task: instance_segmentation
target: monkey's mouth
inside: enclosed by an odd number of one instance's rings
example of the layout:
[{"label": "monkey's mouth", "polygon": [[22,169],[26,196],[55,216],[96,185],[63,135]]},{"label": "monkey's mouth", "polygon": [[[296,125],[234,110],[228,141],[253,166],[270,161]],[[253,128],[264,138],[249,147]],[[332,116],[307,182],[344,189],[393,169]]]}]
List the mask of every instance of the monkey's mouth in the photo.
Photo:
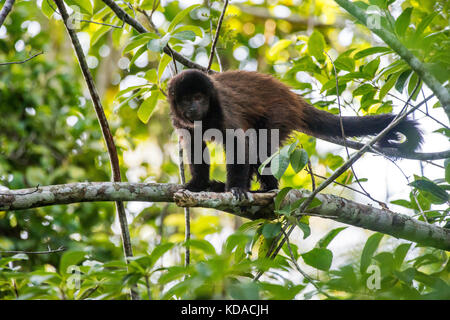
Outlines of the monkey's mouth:
[{"label": "monkey's mouth", "polygon": [[195,121],[200,121],[202,118],[200,114],[196,112],[185,112],[184,115],[185,119],[193,123]]}]

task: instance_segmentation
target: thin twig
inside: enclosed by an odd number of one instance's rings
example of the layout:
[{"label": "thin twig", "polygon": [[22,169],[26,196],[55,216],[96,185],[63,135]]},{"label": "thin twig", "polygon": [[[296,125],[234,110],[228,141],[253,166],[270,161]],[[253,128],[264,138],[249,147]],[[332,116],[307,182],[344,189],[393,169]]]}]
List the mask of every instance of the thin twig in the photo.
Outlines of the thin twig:
[{"label": "thin twig", "polygon": [[[101,22],[91,21],[93,20],[78,19],[80,20],[75,19],[75,21],[79,21],[80,22],[96,24],[101,25],[108,26],[113,28],[122,29],[125,23],[126,22],[122,21],[122,25],[120,26],[109,24]],[[61,16],[57,9],[56,9],[51,5],[50,0],[46,0],[51,9],[58,15]]]},{"label": "thin twig", "polygon": [[[105,4],[109,6],[114,13],[118,16],[118,18],[124,21],[135,29],[138,33],[148,33],[149,31],[141,24],[127,13],[113,0],[102,0]],[[173,53],[174,58],[182,64],[189,68],[192,68],[204,71],[206,71],[206,68],[186,58],[182,55],[166,45],[162,50],[167,54]]]},{"label": "thin twig", "polygon": [[312,186],[312,190],[314,191],[316,187],[316,184],[314,176],[315,176],[315,175],[312,169],[312,165],[309,157],[308,156],[307,168],[308,168],[307,172],[310,174]]},{"label": "thin twig", "polygon": [[62,247],[60,247],[56,249],[51,249],[44,251],[0,251],[0,254],[39,254],[49,254],[61,252],[66,251],[66,248],[65,248],[61,246]]},{"label": "thin twig", "polygon": [[[380,154],[380,155],[384,157],[388,160],[393,163],[396,168],[401,172],[405,179],[409,186],[410,180],[409,178],[402,169],[396,162],[391,159]],[[412,194],[415,202],[418,207],[420,215],[421,215],[425,222],[429,222],[414,192]]]},{"label": "thin twig", "polygon": [[228,5],[229,0],[225,0],[224,6],[220,17],[218,23],[216,31],[212,45],[208,64],[207,68],[207,72],[209,72],[211,67],[214,56],[215,49],[217,44],[222,24],[225,14],[226,9]]},{"label": "thin twig", "polygon": [[[153,8],[150,15],[143,9],[137,7],[137,11],[143,14],[145,17],[148,23],[155,33],[161,38],[161,34],[153,22],[152,19],[153,12],[158,8],[156,7],[160,4],[155,5],[156,1],[153,4]],[[174,51],[170,46],[168,43],[167,46],[169,49],[169,53],[172,58],[173,66],[174,64],[174,69],[170,66],[171,71],[173,76],[178,73],[176,62],[174,55]],[[160,89],[166,97],[166,93],[160,88]]]},{"label": "thin twig", "polygon": [[[39,191],[39,185],[40,187],[39,183],[37,186],[36,184],[35,190],[29,192],[18,194],[19,196],[23,196],[35,193],[38,191]],[[3,195],[6,196],[10,194],[6,193],[0,193],[0,195]]]},{"label": "thin twig", "polygon": [[[209,11],[209,19],[210,25],[209,32],[211,36],[211,40],[212,38],[213,22],[211,16],[211,9],[212,11],[211,5],[211,1],[209,0],[207,0],[207,4]],[[218,53],[218,51],[216,47],[215,49],[215,53],[217,62],[219,66],[219,71],[222,72],[222,65],[220,57]]]},{"label": "thin twig", "polygon": [[122,20],[122,25],[120,26],[109,24],[101,22],[94,21],[81,19],[82,20],[79,20],[80,22],[96,24],[106,26],[112,27],[113,28],[122,29],[125,23]]},{"label": "thin twig", "polygon": [[[71,40],[81,69],[89,90],[93,104],[102,132],[106,144],[112,171],[112,177],[114,182],[121,182],[121,176],[118,155],[114,140],[98,93],[94,81],[90,72],[80,43],[77,34],[67,23],[69,16],[66,10],[64,2],[61,0],[53,0],[58,8]],[[121,233],[126,263],[128,263],[128,257],[133,257],[133,254],[127,219],[123,202],[117,200],[116,205],[116,209],[118,216],[121,229]],[[132,287],[131,292],[131,299],[138,299],[137,294]]]},{"label": "thin twig", "polygon": [[[416,109],[423,114],[433,120],[447,129],[450,129],[450,127],[445,124],[439,120],[435,118],[428,113],[428,105],[425,101],[426,111],[420,110],[422,109]],[[386,94],[404,103],[406,103],[407,102],[403,99],[398,97],[397,96],[390,93]],[[423,94],[424,100],[425,98],[425,96]],[[414,106],[412,105],[409,103],[410,106]],[[423,89],[422,92],[423,93]]]},{"label": "thin twig", "polygon": [[[347,159],[351,158],[350,157],[350,154],[348,148],[346,144],[347,139],[344,130],[342,115],[341,109],[339,89],[338,80],[338,76],[336,68],[332,59],[326,51],[322,51],[326,54],[330,61],[333,67],[335,76],[336,84],[335,83],[336,88],[337,104],[338,104],[339,114],[339,120],[341,132],[344,143],[345,151],[346,149]],[[357,183],[361,189],[364,194],[370,199],[375,202],[376,202],[382,207],[388,210],[388,206],[383,202],[377,200],[372,197],[365,189],[362,185],[357,176],[353,166],[349,166]]]},{"label": "thin twig", "polygon": [[150,285],[149,276],[147,275],[145,275],[144,279],[145,277],[145,280],[146,286],[148,298],[148,300],[152,300],[151,298],[151,294]]},{"label": "thin twig", "polygon": [[[185,214],[185,240],[186,244],[185,259],[185,266],[188,266],[190,263],[190,248],[189,241],[191,236],[190,223],[190,208],[186,207],[184,208]],[[180,136],[178,141],[179,155],[179,171],[181,183],[183,186],[186,182],[185,177],[184,163],[183,154],[183,149],[181,141],[181,136]]]},{"label": "thin twig", "polygon": [[43,52],[43,51],[40,52],[35,54],[28,58],[24,60],[19,61],[7,62],[0,63],[0,66],[6,65],[17,64],[21,64],[25,63],[30,60],[44,53]]},{"label": "thin twig", "polygon": [[[352,187],[336,181],[333,183],[348,189],[352,191],[360,194],[365,196],[367,195],[363,192],[355,188],[352,188]],[[314,176],[319,178],[325,180],[328,178],[321,175],[314,173],[313,174]],[[310,169],[304,169],[310,174],[312,173],[308,170]],[[376,201],[377,203],[380,201]]]}]

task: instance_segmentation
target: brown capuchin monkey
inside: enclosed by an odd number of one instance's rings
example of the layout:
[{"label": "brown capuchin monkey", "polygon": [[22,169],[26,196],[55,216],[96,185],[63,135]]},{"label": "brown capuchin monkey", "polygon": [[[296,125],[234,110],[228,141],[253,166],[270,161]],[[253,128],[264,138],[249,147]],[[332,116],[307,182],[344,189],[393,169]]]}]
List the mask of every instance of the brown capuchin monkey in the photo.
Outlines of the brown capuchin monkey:
[{"label": "brown capuchin monkey", "polygon": [[[209,75],[197,70],[186,70],[174,77],[170,82],[168,88],[168,98],[171,108],[171,116],[173,125],[177,130],[187,132],[191,138],[187,143],[183,135],[183,146],[188,156],[192,178],[184,187],[191,191],[212,191],[219,192],[230,191],[240,197],[249,190],[252,177],[255,173],[261,185],[261,192],[278,189],[278,180],[270,174],[260,174],[257,169],[270,154],[260,155],[259,150],[262,144],[268,152],[272,151],[273,140],[271,136],[276,132],[276,144],[283,143],[294,129],[316,137],[342,138],[342,134],[339,116],[317,109],[305,102],[303,98],[272,76],[255,72],[241,71],[230,71]],[[394,128],[378,142],[378,146],[394,148],[406,154],[415,151],[422,143],[422,135],[415,121],[406,119]],[[341,117],[345,137],[355,137],[376,135],[389,125],[396,116],[392,114],[384,114],[360,117],[354,116]],[[204,160],[204,154],[210,155],[204,139],[223,143],[227,153],[227,184],[210,180],[209,158]],[[249,142],[248,137],[227,136],[228,129],[239,130],[245,133],[252,129],[257,132],[256,142]],[[214,129],[222,134],[224,138],[220,141],[202,136],[209,129]],[[200,139],[195,139],[194,127],[200,130]],[[200,161],[194,161],[196,154],[200,154]],[[403,143],[399,142],[402,135],[407,139]],[[228,144],[233,155],[228,157]],[[256,157],[256,161],[249,162],[251,156]],[[262,139],[262,134],[267,136]],[[240,156],[242,161],[236,158]]]}]

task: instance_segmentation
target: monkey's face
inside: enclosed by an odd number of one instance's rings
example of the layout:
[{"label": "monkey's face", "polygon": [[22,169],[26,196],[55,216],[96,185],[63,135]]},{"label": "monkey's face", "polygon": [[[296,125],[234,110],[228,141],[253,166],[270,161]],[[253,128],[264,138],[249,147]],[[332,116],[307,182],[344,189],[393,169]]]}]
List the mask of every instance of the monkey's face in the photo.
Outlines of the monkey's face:
[{"label": "monkey's face", "polygon": [[202,120],[207,114],[209,107],[209,97],[201,92],[197,92],[197,93],[186,95],[181,98],[177,103],[179,110],[182,114],[184,118],[192,122]]}]

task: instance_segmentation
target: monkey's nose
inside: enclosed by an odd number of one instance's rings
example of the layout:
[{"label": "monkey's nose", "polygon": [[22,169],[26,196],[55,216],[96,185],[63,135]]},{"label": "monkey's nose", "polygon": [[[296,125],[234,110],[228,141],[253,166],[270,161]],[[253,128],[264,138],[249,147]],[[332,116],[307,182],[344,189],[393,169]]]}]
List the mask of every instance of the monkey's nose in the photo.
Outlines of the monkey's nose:
[{"label": "monkey's nose", "polygon": [[189,110],[188,110],[184,112],[184,116],[189,120],[192,120],[192,118],[194,114],[194,112]]}]

